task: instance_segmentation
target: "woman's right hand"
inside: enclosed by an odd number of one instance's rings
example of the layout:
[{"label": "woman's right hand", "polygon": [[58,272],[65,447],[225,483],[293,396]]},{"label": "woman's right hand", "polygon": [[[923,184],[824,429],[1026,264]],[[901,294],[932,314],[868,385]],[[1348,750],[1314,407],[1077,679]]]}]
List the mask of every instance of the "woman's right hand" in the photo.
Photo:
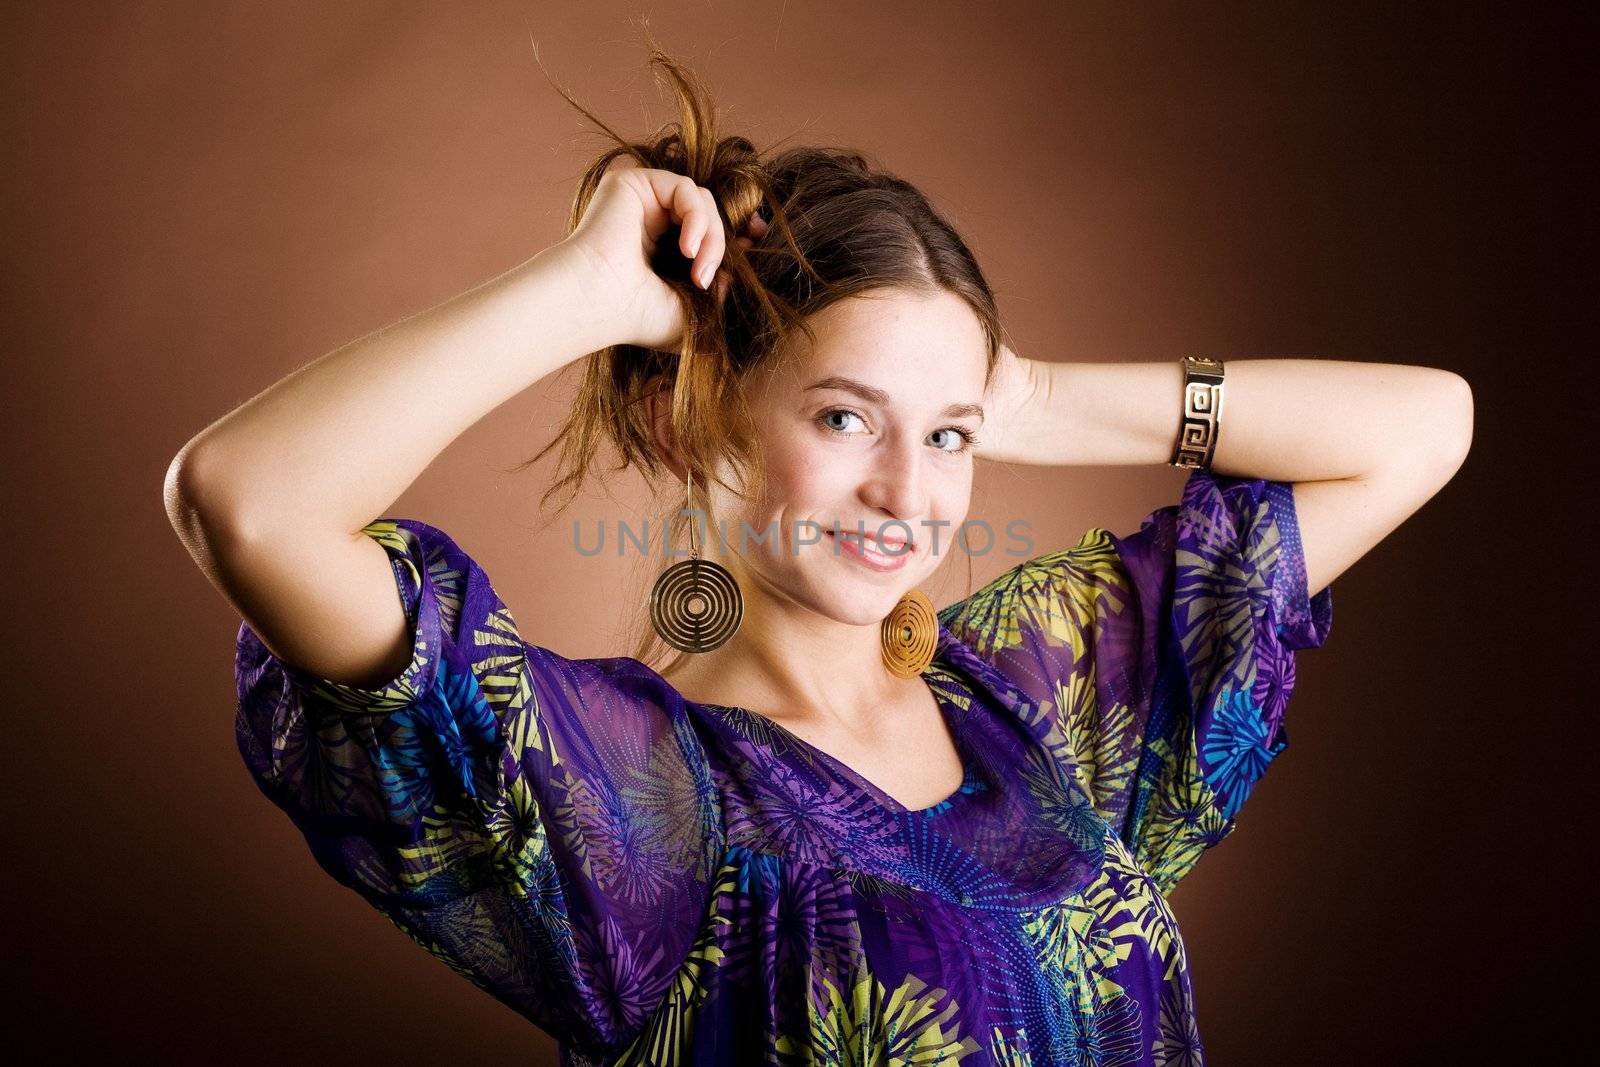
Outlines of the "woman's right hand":
[{"label": "woman's right hand", "polygon": [[[560,245],[570,247],[595,274],[608,302],[618,308],[620,343],[662,351],[677,351],[684,324],[680,298],[650,265],[658,242],[673,225],[679,226],[678,251],[693,262],[689,274],[693,282],[724,300],[731,275],[721,266],[727,244],[722,219],[711,191],[672,171],[642,167],[630,156],[619,156],[602,176],[578,225]],[[747,248],[766,231],[767,225],[758,215],[751,218],[747,235],[735,238]]]}]

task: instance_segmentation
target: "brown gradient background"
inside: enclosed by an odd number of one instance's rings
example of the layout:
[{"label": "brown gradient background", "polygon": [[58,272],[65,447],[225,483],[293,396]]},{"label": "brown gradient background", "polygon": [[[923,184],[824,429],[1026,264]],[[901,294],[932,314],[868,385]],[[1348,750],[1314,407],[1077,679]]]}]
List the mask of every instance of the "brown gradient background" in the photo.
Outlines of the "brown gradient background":
[{"label": "brown gradient background", "polygon": [[[15,1005],[49,1046],[142,1061],[555,1063],[553,1041],[443,967],[315,866],[290,822],[255,790],[234,748],[232,662],[238,615],[197,570],[166,523],[160,491],[168,461],[202,427],[319,354],[488,279],[560,238],[577,175],[603,145],[542,79],[530,43],[578,98],[634,137],[674,117],[650,83],[637,16],[718,94],[727,133],[855,145],[924,187],[969,238],[995,286],[1017,350],[1041,360],[1316,357],[1445,366],[1473,382],[1479,415],[1473,455],[1447,488],[1336,583],[1329,645],[1301,655],[1287,751],[1254,794],[1235,833],[1174,892],[1213,1064],[1528,1060],[1563,1043],[1593,894],[1572,876],[1586,864],[1594,722],[1577,689],[1578,638],[1591,632],[1592,530],[1577,525],[1593,483],[1593,444],[1578,442],[1594,380],[1593,163],[1594,15],[1509,5],[1501,13],[1327,6],[679,2],[30,5],[6,27],[8,506],[12,566],[5,680],[7,952]],[[627,479],[542,530],[535,501],[552,468],[506,474],[554,431],[571,379],[542,381],[464,434],[388,512],[442,525],[484,564],[530,639],[573,657],[618,654],[621,623],[642,606],[639,574],[571,551],[570,518],[623,517],[641,502]],[[1041,553],[1101,524],[1122,533],[1177,496],[1184,473],[1171,468],[1021,469],[981,465],[973,517],[1029,519]],[[940,605],[965,593],[965,568],[948,567]],[[974,561],[979,583],[1016,562],[999,554]]]}]

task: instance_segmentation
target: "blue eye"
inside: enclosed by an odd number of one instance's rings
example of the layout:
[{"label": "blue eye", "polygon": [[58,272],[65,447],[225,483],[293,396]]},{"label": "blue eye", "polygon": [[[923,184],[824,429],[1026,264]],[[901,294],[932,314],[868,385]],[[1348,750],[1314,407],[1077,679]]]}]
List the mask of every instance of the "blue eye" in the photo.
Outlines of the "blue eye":
[{"label": "blue eye", "polygon": [[847,409],[831,409],[819,416],[819,421],[828,429],[833,432],[849,436],[848,432],[833,424],[831,420],[836,416],[841,416],[846,419],[854,418],[861,421],[861,415]]},{"label": "blue eye", "polygon": [[932,436],[940,434],[950,434],[952,439],[958,443],[958,447],[950,448],[940,448],[940,450],[955,453],[965,452],[971,447],[975,440],[975,435],[964,429],[957,427],[950,427],[933,432]]}]

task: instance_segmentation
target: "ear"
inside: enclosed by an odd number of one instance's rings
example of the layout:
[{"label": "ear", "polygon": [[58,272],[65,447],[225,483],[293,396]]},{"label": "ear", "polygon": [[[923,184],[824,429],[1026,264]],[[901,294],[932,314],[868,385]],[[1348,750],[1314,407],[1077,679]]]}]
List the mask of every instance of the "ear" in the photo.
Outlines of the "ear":
[{"label": "ear", "polygon": [[662,460],[678,481],[685,481],[687,469],[676,447],[676,441],[671,425],[672,382],[659,376],[650,382],[643,398],[652,439]]}]

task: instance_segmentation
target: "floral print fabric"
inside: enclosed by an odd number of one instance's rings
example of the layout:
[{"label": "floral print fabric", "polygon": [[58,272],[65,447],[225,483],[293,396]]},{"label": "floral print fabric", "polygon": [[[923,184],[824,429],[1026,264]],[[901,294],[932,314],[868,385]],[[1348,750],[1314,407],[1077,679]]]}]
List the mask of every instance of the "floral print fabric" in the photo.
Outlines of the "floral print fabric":
[{"label": "floral print fabric", "polygon": [[1292,484],[1191,472],[1177,505],[1160,508],[1124,538],[1093,528],[1075,546],[1027,560],[940,613],[938,654],[925,676],[966,768],[961,788],[934,806],[911,811],[844,764],[751,710],[688,702],[652,669],[631,658],[570,659],[526,641],[479,565],[444,532],[414,519],[378,520],[364,530],[387,551],[414,639],[412,662],[388,685],[366,690],[318,678],[274,656],[245,623],[237,640],[238,745],[254,781],[298,825],[318,863],[444,963],[560,1040],[563,1064],[1202,1064],[1203,1056],[1184,948],[1166,896],[1205,851],[1228,835],[1255,782],[1287,744],[1283,713],[1294,684],[1294,651],[1323,645],[1331,624],[1331,588],[1308,597]]}]

